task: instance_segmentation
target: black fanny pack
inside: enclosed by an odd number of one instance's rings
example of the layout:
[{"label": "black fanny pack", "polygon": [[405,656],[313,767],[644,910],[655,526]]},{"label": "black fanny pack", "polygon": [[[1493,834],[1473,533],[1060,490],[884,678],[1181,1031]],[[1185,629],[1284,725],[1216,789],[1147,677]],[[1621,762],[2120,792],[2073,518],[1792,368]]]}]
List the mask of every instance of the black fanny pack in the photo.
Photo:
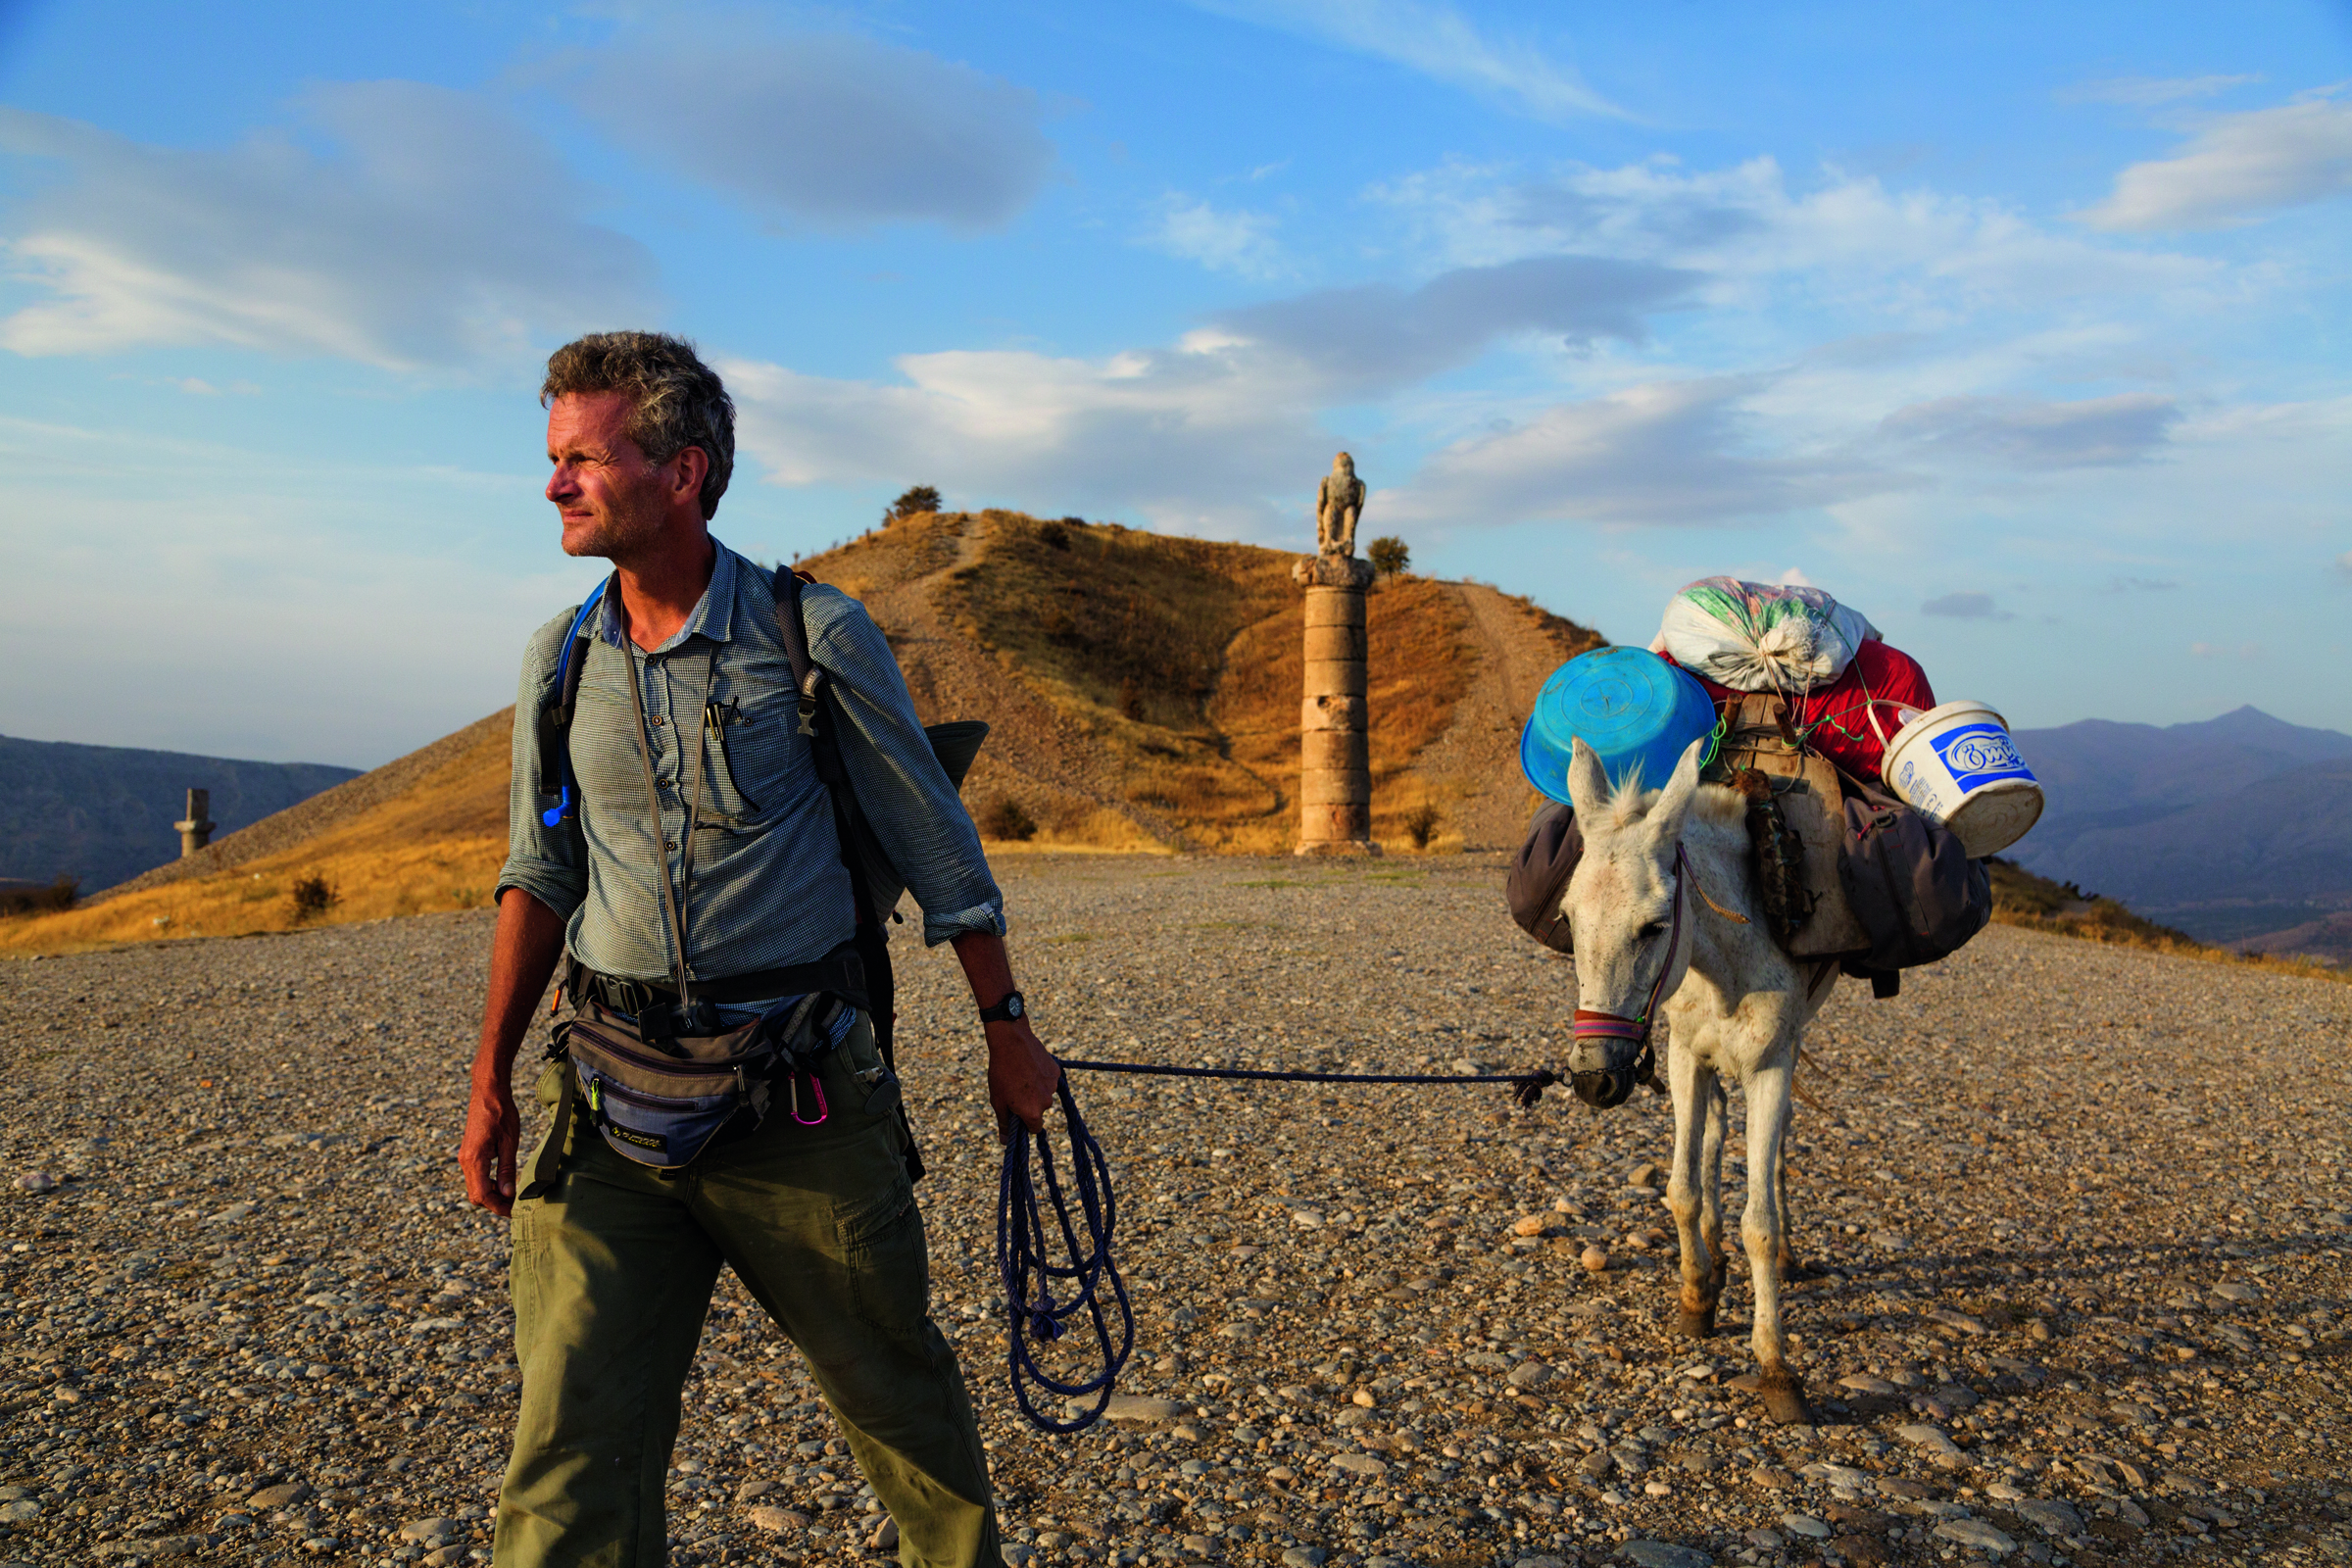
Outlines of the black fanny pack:
[{"label": "black fanny pack", "polygon": [[[765,1119],[780,1090],[791,1097],[797,1119],[812,1126],[826,1115],[813,1080],[853,1006],[836,995],[811,992],[786,1010],[717,1034],[648,1038],[632,1018],[588,1002],[558,1027],[553,1049],[569,1059],[576,1094],[607,1143],[622,1156],[660,1169],[688,1165],[725,1127],[741,1118],[752,1128]],[[811,1115],[801,1104],[801,1079],[811,1079]]]},{"label": "black fanny pack", "polygon": [[[686,1007],[666,988],[603,976],[574,964],[564,986],[572,1011],[555,1025],[546,1056],[566,1066],[550,1132],[520,1198],[540,1198],[554,1187],[574,1113],[585,1113],[612,1150],[634,1162],[664,1170],[687,1166],[728,1129],[756,1130],[782,1097],[803,1125],[817,1125],[828,1114],[817,1080],[823,1061],[864,1002],[858,959],[845,948],[825,961],[713,983]],[[717,1003],[801,993],[795,1004],[732,1028],[718,1028]]]}]

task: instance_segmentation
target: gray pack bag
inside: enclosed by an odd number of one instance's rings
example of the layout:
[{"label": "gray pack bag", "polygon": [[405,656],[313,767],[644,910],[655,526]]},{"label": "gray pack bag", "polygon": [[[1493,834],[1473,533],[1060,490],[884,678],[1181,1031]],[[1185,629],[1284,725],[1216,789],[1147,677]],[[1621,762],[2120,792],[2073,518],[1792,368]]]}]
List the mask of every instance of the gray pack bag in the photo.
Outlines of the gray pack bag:
[{"label": "gray pack bag", "polygon": [[1506,878],[1505,897],[1513,918],[1535,940],[1562,955],[1572,953],[1570,926],[1561,909],[1565,889],[1583,856],[1584,840],[1569,806],[1555,803],[1536,817]]},{"label": "gray pack bag", "polygon": [[1839,872],[1853,914],[1869,938],[1869,949],[1843,960],[1846,973],[1872,978],[1882,997],[1893,992],[1879,976],[1936,961],[1961,948],[1990,921],[1993,901],[1985,863],[1968,858],[1957,835],[1913,808],[1865,786],[1844,801],[1847,837]]}]

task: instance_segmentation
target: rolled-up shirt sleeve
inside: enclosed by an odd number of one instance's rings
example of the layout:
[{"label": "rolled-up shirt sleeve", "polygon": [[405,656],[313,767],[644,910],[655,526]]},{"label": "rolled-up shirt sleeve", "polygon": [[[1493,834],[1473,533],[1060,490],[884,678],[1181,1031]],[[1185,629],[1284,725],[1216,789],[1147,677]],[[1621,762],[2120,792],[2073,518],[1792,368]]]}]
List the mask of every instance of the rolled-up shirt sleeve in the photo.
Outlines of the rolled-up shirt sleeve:
[{"label": "rolled-up shirt sleeve", "polygon": [[[510,887],[520,888],[567,921],[585,901],[589,884],[586,847],[575,818],[550,828],[541,814],[552,804],[560,782],[562,759],[541,757],[537,716],[543,705],[551,699],[562,643],[577,608],[541,626],[526,647],[518,687],[513,730],[509,855],[500,871],[497,898]],[[548,799],[540,799],[543,783]]]},{"label": "rolled-up shirt sleeve", "polygon": [[923,911],[925,943],[933,946],[968,932],[1003,935],[1006,929],[1003,897],[990,871],[975,828],[956,789],[932,750],[898,663],[880,628],[855,600],[828,586],[812,585],[803,590],[812,657],[828,673],[846,722],[841,753],[861,811]]}]

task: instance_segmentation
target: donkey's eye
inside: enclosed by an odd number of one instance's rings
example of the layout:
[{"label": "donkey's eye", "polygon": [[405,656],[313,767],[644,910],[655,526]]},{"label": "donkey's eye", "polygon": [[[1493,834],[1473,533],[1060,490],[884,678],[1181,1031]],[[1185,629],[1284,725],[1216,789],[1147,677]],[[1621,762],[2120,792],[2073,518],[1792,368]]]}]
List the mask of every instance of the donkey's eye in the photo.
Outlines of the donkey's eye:
[{"label": "donkey's eye", "polygon": [[1655,939],[1666,930],[1664,923],[1659,921],[1650,921],[1640,927],[1636,934],[1638,941],[1645,942]]}]

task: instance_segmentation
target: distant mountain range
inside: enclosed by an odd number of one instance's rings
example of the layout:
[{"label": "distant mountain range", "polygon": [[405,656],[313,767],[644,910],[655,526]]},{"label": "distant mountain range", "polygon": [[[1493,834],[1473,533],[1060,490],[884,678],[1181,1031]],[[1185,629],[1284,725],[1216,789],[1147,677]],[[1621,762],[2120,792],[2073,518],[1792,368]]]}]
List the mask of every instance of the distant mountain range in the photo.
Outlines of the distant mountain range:
[{"label": "distant mountain range", "polygon": [[2246,706],[2215,719],[2164,727],[2094,720],[2017,734],[2019,747],[2048,793],[2046,815],[2009,857],[2035,873],[2117,899],[2142,914],[2213,943],[2352,960],[2352,735],[2289,724]]},{"label": "distant mountain range", "polygon": [[216,837],[239,829],[357,775],[354,769],[322,764],[238,760],[160,751],[34,741],[0,736],[0,880],[46,883],[61,875],[78,879],[87,895],[177,858],[181,843],[172,824],[181,817],[188,788],[209,789]]}]

